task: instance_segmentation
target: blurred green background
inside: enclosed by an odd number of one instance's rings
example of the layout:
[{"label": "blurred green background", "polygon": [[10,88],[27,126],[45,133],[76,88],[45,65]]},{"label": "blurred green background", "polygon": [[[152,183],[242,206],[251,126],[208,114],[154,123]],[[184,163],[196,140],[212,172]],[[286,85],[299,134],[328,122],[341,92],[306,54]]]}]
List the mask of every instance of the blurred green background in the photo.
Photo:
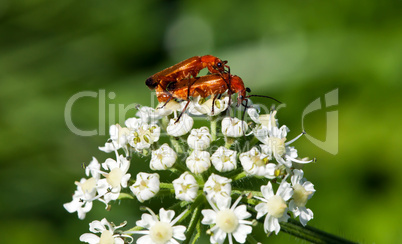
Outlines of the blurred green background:
[{"label": "blurred green background", "polygon": [[[65,104],[73,95],[83,91],[114,93],[115,97],[107,97],[102,106],[106,107],[105,126],[99,125],[99,98],[87,97],[79,99],[72,108],[72,120],[77,127],[84,130],[108,131],[108,124],[119,121],[118,104],[133,104],[152,105],[150,90],[143,84],[146,78],[156,72],[191,56],[209,54],[228,60],[232,73],[240,76],[253,93],[273,96],[287,105],[279,111],[279,122],[290,127],[289,139],[302,132],[302,115],[305,108],[313,101],[336,89],[339,94],[339,105],[306,115],[303,125],[310,135],[322,141],[326,140],[326,112],[339,111],[339,152],[334,155],[318,147],[305,137],[295,143],[301,157],[317,157],[318,161],[305,167],[305,176],[314,183],[317,191],[308,204],[315,214],[309,224],[325,231],[364,243],[399,243],[402,238],[401,225],[401,159],[402,77],[402,2],[397,0],[385,1],[243,1],[170,1],[38,0],[22,1],[1,0],[0,5],[0,158],[1,162],[0,177],[1,196],[0,207],[0,243],[79,243],[78,236],[88,231],[88,223],[104,216],[117,223],[127,219],[132,226],[138,218],[138,207],[124,201],[107,213],[99,202],[83,221],[65,211],[61,204],[70,201],[75,188],[74,181],[83,177],[82,163],[89,163],[93,155],[101,161],[108,156],[96,149],[107,140],[107,135],[85,137],[74,134],[66,125],[64,115]],[[288,243],[297,241],[283,232],[263,243]],[[126,116],[134,116],[134,110],[129,110]],[[271,103],[264,100],[257,100],[261,103]]]}]

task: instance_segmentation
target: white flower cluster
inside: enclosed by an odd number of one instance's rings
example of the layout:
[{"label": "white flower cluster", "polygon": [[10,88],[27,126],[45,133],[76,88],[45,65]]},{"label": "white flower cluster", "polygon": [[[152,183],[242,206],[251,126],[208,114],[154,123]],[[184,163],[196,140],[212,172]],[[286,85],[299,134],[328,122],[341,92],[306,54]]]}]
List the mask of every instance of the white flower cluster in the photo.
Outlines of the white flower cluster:
[{"label": "white flower cluster", "polygon": [[[230,244],[234,241],[244,244],[256,222],[265,216],[263,223],[265,232],[278,234],[281,228],[280,223],[288,220],[290,213],[304,225],[313,218],[313,212],[306,207],[307,200],[311,198],[315,191],[313,184],[306,180],[300,166],[313,161],[298,158],[297,150],[289,145],[299,137],[287,142],[286,137],[289,130],[285,125],[280,127],[276,118],[276,111],[261,115],[253,108],[248,108],[247,112],[254,123],[249,124],[237,118],[221,116],[221,112],[228,108],[228,95],[215,99],[213,115],[211,111],[213,98],[201,103],[199,99],[191,102],[186,113],[176,116],[183,106],[169,105],[159,109],[140,107],[137,117],[126,119],[124,128],[117,124],[110,127],[110,138],[100,150],[108,153],[114,152],[116,159],[108,158],[102,165],[94,158],[85,169],[87,177],[76,182],[77,188],[70,203],[63,204],[68,212],[77,212],[80,220],[91,210],[93,201],[98,200],[108,205],[123,193],[133,194],[140,203],[159,196],[160,189],[165,189],[171,197],[181,201],[180,206],[187,206],[185,210],[174,219],[175,211],[159,208],[159,217],[148,207],[149,214],[143,214],[136,227],[126,231],[115,231],[122,226],[115,227],[105,219],[90,223],[91,233],[100,233],[100,237],[93,234],[83,234],[79,240],[89,243],[118,243],[133,242],[132,234],[144,235],[135,241],[141,244],[146,243],[163,244],[173,243],[197,236],[186,232],[199,230],[199,224],[208,225],[211,243],[223,243],[227,237]],[[135,181],[130,182],[130,160],[136,155],[148,158],[150,172],[131,172],[136,174]],[[205,126],[194,128],[194,120],[189,114],[196,115],[205,114],[211,116],[211,129]],[[247,186],[246,177],[254,177],[259,184],[260,192],[252,191],[256,186]],[[170,170],[172,179],[164,179],[155,171]],[[158,144],[163,132],[167,133],[170,143]],[[217,126],[216,122],[221,120],[220,131],[216,131]],[[251,144],[253,138],[257,139],[257,143]],[[246,208],[254,205],[252,211]],[[122,151],[124,156],[118,153]]]}]

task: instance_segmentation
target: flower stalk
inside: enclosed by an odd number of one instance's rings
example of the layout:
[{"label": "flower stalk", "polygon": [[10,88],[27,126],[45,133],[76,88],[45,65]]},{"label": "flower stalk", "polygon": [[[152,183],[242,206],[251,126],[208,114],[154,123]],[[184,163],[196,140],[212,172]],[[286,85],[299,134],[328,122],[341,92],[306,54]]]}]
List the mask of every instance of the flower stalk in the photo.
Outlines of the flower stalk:
[{"label": "flower stalk", "polygon": [[338,236],[333,235],[315,228],[308,225],[304,226],[299,223],[293,219],[289,219],[289,221],[285,223],[281,223],[281,230],[286,233],[298,238],[308,241],[312,243],[323,244],[357,244],[357,242],[353,242]]}]

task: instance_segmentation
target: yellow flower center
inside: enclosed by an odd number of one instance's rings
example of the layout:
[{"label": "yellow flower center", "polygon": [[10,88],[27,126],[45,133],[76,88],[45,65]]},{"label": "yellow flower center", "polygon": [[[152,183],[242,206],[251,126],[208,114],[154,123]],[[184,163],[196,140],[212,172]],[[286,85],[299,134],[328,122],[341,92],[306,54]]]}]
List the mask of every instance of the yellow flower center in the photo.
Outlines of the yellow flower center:
[{"label": "yellow flower center", "polygon": [[122,178],[123,177],[123,173],[121,169],[117,167],[116,167],[107,175],[106,179],[109,184],[114,188],[119,186]]},{"label": "yellow flower center", "polygon": [[214,191],[216,192],[220,192],[222,187],[221,185],[222,184],[216,183],[213,188]]},{"label": "yellow flower center", "polygon": [[217,226],[223,231],[227,233],[231,233],[235,231],[237,228],[239,224],[239,221],[237,217],[233,211],[229,209],[224,209],[226,210],[222,210],[217,213],[216,222]]},{"label": "yellow flower center", "polygon": [[164,244],[166,243],[172,238],[173,234],[173,230],[170,224],[165,222],[163,222],[157,221],[150,229],[150,234],[149,234],[153,242],[157,244]]},{"label": "yellow flower center", "polygon": [[93,191],[93,190],[96,186],[96,179],[92,177],[91,178],[86,180],[84,183],[80,184],[80,186],[83,191],[83,192],[88,193]]},{"label": "yellow flower center", "polygon": [[278,218],[282,217],[287,207],[286,203],[281,196],[276,195],[269,198],[269,199],[267,203],[268,209],[268,213],[272,215],[273,217]]},{"label": "yellow flower center", "polygon": [[296,206],[300,207],[304,207],[306,205],[308,198],[309,195],[313,193],[310,191],[306,191],[306,189],[302,186],[300,184],[296,184],[293,188],[294,189],[293,198],[296,205]]}]

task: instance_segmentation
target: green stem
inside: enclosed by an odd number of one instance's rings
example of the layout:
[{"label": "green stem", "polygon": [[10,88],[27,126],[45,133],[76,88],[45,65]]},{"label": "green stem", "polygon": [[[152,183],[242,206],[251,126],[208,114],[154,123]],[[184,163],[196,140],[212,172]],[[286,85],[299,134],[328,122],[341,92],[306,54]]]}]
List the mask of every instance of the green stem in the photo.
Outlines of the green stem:
[{"label": "green stem", "polygon": [[210,123],[211,133],[212,141],[215,141],[217,138],[217,116],[211,116],[210,119],[211,122]]},{"label": "green stem", "polygon": [[162,189],[165,189],[174,190],[173,184],[171,183],[164,183],[162,181],[159,185],[161,190]]},{"label": "green stem", "polygon": [[158,197],[167,196],[169,196],[175,193],[174,189],[166,189],[162,188],[162,190],[161,188],[157,194]]},{"label": "green stem", "polygon": [[173,149],[179,154],[184,152],[183,151],[183,150],[178,140],[175,138],[171,136],[170,135],[170,140],[172,144]]},{"label": "green stem", "polygon": [[190,244],[195,244],[197,240],[198,240],[201,235],[201,221],[198,221],[196,227],[196,233],[193,238],[192,241],[192,243]]},{"label": "green stem", "polygon": [[248,176],[246,172],[244,171],[242,171],[242,172],[238,174],[232,178],[232,181],[236,181],[246,177]]},{"label": "green stem", "polygon": [[[289,219],[289,221],[285,223],[280,223],[281,227],[281,231],[282,231],[299,238],[313,243],[324,244],[342,244],[340,243],[348,244],[352,244],[356,243],[334,235],[325,232],[312,227],[308,226],[303,227],[299,222],[293,219]],[[263,218],[260,219],[263,220]]]},{"label": "green stem", "polygon": [[[232,194],[239,195],[243,195],[244,193],[247,197],[249,193],[250,194],[253,196],[256,196],[263,197],[261,193],[261,192],[245,190],[242,190],[232,189]],[[255,206],[256,205],[260,202],[256,199],[252,198],[247,198],[247,200],[245,201],[247,204]],[[234,198],[236,198],[235,196]]]},{"label": "green stem", "polygon": [[178,171],[180,172],[180,174],[184,173],[187,169],[182,165],[178,162],[176,162],[173,167]]},{"label": "green stem", "polygon": [[257,143],[261,143],[260,142],[256,137],[253,137],[250,142],[249,144],[251,147],[257,144]]},{"label": "green stem", "polygon": [[[194,203],[194,206],[197,206],[193,209],[190,209],[193,214],[191,218],[190,222],[186,231],[186,239],[183,243],[183,244],[187,244],[190,243],[191,240],[194,233],[194,231],[196,227],[200,222],[201,213],[202,207],[203,197],[202,195],[198,197],[197,198]],[[194,239],[198,239],[198,235],[197,233],[194,237]]]},{"label": "green stem", "polygon": [[225,136],[225,147],[229,149],[236,140],[236,138],[229,137]]}]

